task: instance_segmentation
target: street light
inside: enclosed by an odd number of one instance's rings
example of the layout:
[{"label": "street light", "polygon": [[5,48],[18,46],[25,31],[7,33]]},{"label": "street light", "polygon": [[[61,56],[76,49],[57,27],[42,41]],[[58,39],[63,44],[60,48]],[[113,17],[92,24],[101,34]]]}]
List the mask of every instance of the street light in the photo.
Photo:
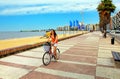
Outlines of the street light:
[{"label": "street light", "polygon": [[[81,25],[85,26],[84,25],[84,16],[83,12],[84,14],[83,10],[87,10],[89,8],[84,8],[84,9],[80,11],[82,22],[81,20]],[[83,30],[82,28],[82,32],[83,34]],[[91,4],[90,6],[92,6]]]},{"label": "street light", "polygon": [[83,31],[82,27],[84,23],[84,20],[83,11],[80,12],[82,21],[81,22],[81,26],[80,24],[82,32],[83,35]]}]

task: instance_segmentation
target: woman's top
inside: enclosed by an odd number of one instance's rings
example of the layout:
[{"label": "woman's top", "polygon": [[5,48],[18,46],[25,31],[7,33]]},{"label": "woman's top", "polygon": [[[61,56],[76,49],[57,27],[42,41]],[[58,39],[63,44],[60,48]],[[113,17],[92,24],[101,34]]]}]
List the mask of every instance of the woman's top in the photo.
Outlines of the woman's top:
[{"label": "woman's top", "polygon": [[51,42],[56,43],[58,43],[58,39],[56,35],[56,37],[52,36],[51,37]]}]

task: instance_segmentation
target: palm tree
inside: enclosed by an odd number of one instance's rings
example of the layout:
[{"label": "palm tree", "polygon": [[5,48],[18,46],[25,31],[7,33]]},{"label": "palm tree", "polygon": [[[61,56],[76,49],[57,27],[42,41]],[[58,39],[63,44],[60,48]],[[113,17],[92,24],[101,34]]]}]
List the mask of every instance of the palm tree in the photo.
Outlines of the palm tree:
[{"label": "palm tree", "polygon": [[106,25],[110,23],[111,17],[110,17],[112,12],[114,12],[116,7],[112,2],[112,0],[101,0],[101,3],[98,5],[97,10],[99,13],[99,18],[100,18],[99,22],[99,26],[102,33],[104,33],[104,37],[106,38]]}]

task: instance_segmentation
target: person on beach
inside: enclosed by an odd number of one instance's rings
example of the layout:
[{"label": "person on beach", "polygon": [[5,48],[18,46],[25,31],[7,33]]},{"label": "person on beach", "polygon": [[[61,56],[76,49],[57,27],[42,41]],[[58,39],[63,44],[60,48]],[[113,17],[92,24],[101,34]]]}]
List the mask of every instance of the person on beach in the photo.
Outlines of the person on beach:
[{"label": "person on beach", "polygon": [[[57,59],[56,52],[57,47],[58,43],[58,37],[55,31],[56,30],[51,30],[50,32],[51,34],[48,40],[49,41],[51,42],[51,46],[53,47],[53,52],[56,59]],[[52,49],[51,50],[52,52]]]},{"label": "person on beach", "polygon": [[48,32],[47,30],[46,33],[44,36],[47,38],[49,38],[51,35],[51,31]]}]

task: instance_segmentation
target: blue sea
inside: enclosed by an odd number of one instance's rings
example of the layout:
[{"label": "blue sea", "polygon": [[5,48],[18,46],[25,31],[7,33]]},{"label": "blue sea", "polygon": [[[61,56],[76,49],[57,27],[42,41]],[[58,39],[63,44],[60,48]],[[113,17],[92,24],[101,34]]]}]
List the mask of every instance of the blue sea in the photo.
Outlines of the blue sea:
[{"label": "blue sea", "polygon": [[[11,31],[9,32],[0,32],[0,40],[11,39],[20,38],[29,37],[40,36],[44,36],[46,32],[45,31],[37,32],[19,32],[15,31]],[[61,31],[57,31],[57,34],[62,34],[66,32]]]},{"label": "blue sea", "polygon": [[0,40],[9,39],[20,38],[29,37],[38,36],[42,36],[46,33],[44,32],[19,32],[15,31],[12,31],[8,32],[0,32]]}]

